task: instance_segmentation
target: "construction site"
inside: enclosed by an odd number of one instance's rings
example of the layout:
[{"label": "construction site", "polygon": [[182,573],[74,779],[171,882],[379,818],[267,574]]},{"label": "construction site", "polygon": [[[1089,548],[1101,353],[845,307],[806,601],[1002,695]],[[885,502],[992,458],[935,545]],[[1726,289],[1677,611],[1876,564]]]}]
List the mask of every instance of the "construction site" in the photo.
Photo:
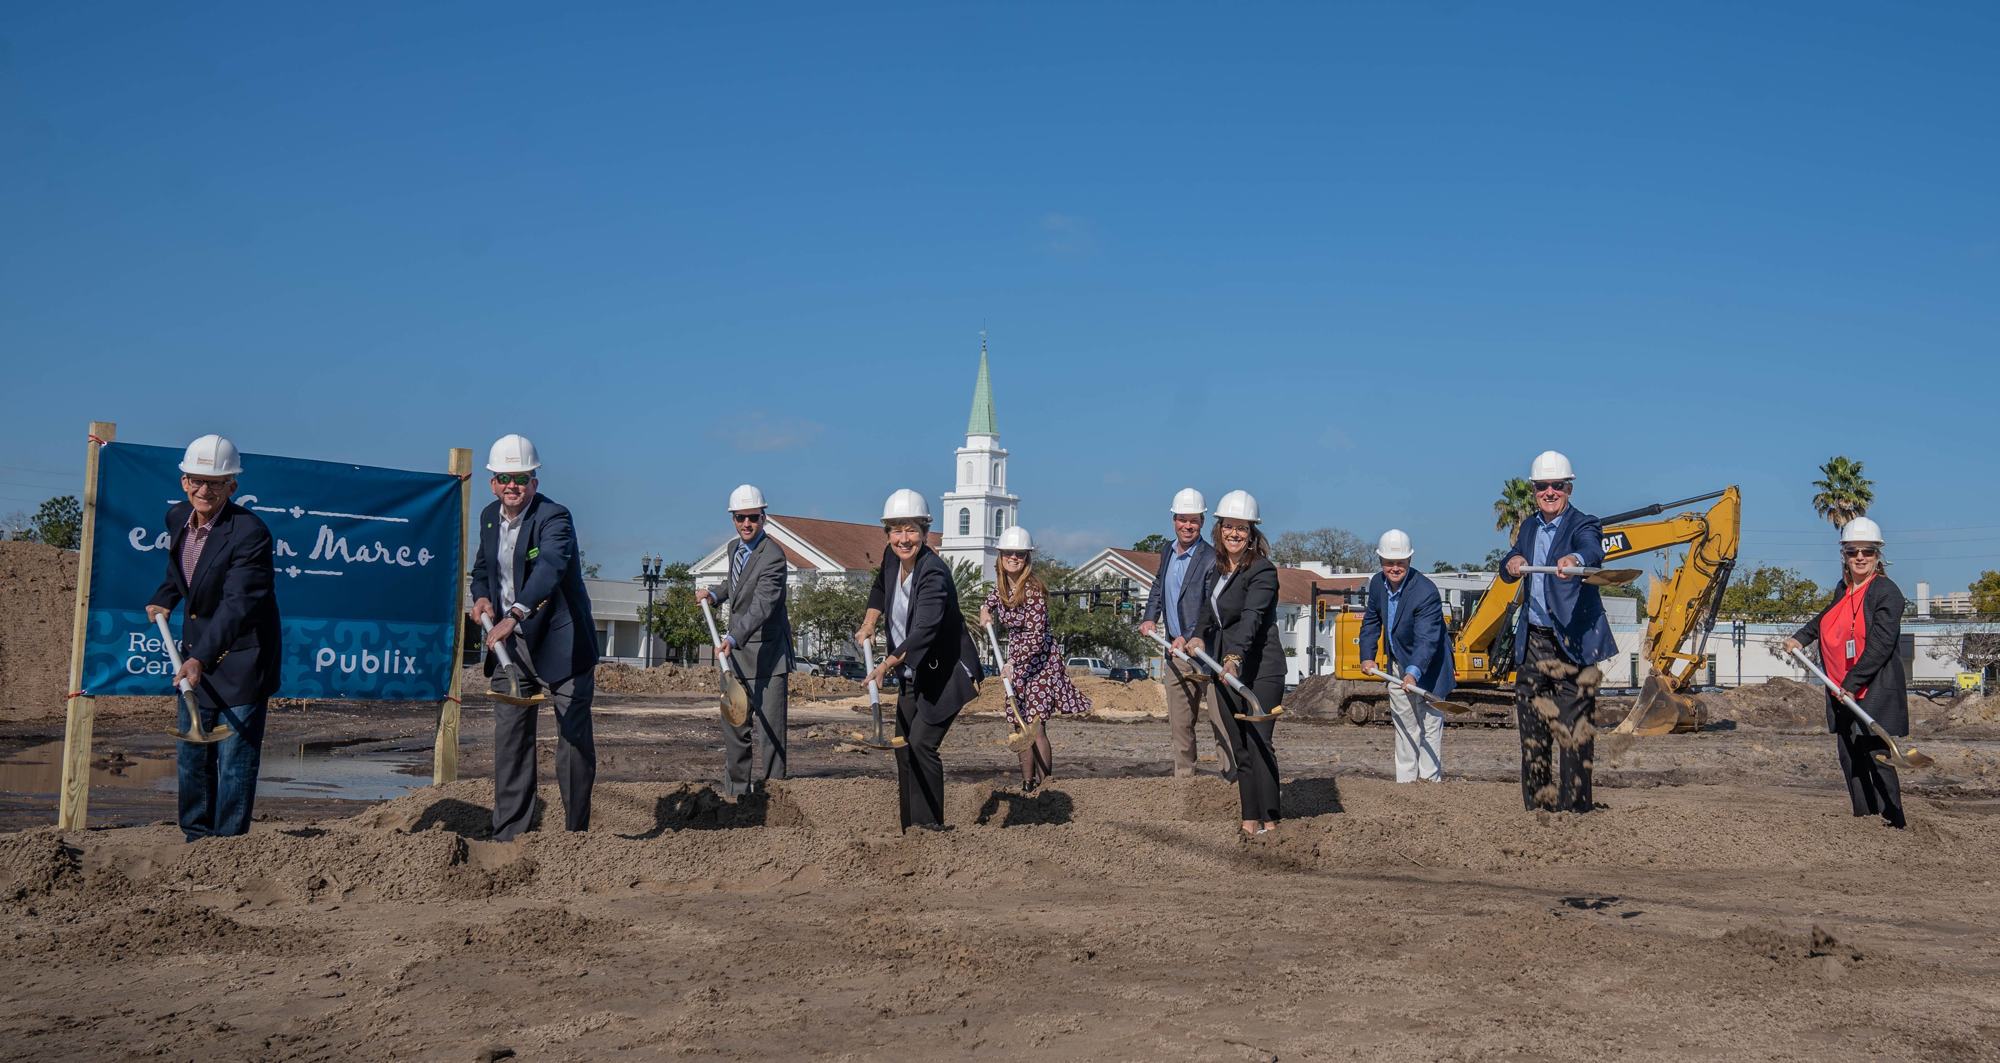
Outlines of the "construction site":
[{"label": "construction site", "polygon": [[[601,666],[597,818],[583,835],[543,827],[512,843],[490,842],[490,702],[467,696],[459,782],[429,786],[435,706],[283,702],[272,711],[258,821],[247,836],[186,845],[174,825],[170,698],[100,700],[88,831],[53,827],[73,555],[33,544],[0,543],[1,891],[10,971],[0,1029],[6,1058],[121,1058],[189,1053],[254,1058],[930,1058],[938,1054],[1140,1058],[1994,1058],[2000,974],[2000,698],[1912,699],[1913,740],[1936,764],[1907,778],[1908,831],[1849,817],[1815,689],[1788,680],[1703,697],[1700,728],[1653,736],[1601,735],[1596,814],[1522,813],[1513,728],[1460,722],[1447,729],[1448,782],[1408,787],[1388,781],[1390,728],[1307,710],[1278,729],[1287,823],[1267,838],[1234,839],[1234,787],[1214,777],[1167,779],[1158,685],[1085,682],[1099,711],[1053,727],[1054,777],[1032,796],[1019,790],[997,705],[985,692],[948,740],[950,834],[899,834],[890,760],[855,741],[866,696],[841,679],[793,695],[793,778],[741,801],[718,794],[713,673]],[[1599,711],[1608,732],[1635,702],[1606,697]]]}]

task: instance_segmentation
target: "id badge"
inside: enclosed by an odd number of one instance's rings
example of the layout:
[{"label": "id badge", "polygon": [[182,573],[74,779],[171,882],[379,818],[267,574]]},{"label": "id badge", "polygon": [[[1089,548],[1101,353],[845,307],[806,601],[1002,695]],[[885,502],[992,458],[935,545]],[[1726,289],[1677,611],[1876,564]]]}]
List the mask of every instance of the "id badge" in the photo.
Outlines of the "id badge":
[{"label": "id badge", "polygon": [[1850,639],[1845,644],[1845,659],[1851,662],[1857,657],[1857,648],[1854,640]]}]

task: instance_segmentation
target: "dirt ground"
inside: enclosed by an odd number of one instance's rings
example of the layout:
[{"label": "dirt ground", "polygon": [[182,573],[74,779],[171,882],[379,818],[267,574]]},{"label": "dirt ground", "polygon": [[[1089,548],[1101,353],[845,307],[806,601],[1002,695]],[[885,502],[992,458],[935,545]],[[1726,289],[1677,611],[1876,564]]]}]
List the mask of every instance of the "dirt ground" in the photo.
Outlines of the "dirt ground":
[{"label": "dirt ground", "polygon": [[[91,831],[59,834],[27,795],[4,810],[17,831],[0,835],[1,1058],[581,1058],[1650,1059],[2000,1059],[2000,735],[1956,728],[1921,740],[1940,765],[1910,781],[1910,830],[1848,816],[1825,735],[1738,731],[1599,741],[1599,811],[1582,816],[1522,812],[1509,730],[1452,726],[1445,737],[1450,782],[1402,787],[1388,781],[1389,728],[1298,722],[1277,727],[1288,821],[1273,836],[1238,841],[1234,789],[1214,776],[1172,780],[1159,721],[1056,723],[1057,779],[1032,797],[1013,788],[996,718],[966,718],[946,743],[950,833],[898,835],[889,760],[846,739],[866,719],[833,702],[799,703],[789,731],[796,778],[738,804],[714,794],[719,740],[707,696],[605,697],[597,714],[602,766],[591,832],[488,842],[490,710],[468,704],[462,781],[377,803],[266,801],[250,836],[185,845],[171,824],[171,792],[99,790]],[[270,743],[398,754],[422,772],[430,722],[419,713],[306,707],[274,716]],[[100,759],[147,765],[170,744],[148,720],[117,718],[100,734]],[[18,723],[0,728],[0,753],[18,756],[53,732]]]}]

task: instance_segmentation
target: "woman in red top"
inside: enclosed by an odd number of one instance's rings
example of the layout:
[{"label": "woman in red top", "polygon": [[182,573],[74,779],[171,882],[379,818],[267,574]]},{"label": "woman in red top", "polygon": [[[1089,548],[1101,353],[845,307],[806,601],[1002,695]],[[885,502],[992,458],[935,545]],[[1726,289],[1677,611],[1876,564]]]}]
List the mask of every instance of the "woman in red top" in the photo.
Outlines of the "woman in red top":
[{"label": "woman in red top", "polygon": [[1024,792],[1031,792],[1053,775],[1051,746],[1044,723],[1052,716],[1084,716],[1092,705],[1067,677],[1061,649],[1050,629],[1046,588],[1032,572],[1032,541],[1025,529],[1011,526],[1000,535],[996,584],[979,611],[982,627],[998,620],[1008,635],[1007,662],[1002,671],[1013,686],[1021,726],[1033,735],[1033,741],[1019,751]]},{"label": "woman in red top", "polygon": [[[1907,678],[1899,648],[1905,596],[1881,570],[1883,538],[1879,525],[1864,517],[1849,521],[1841,531],[1843,576],[1832,602],[1784,643],[1788,651],[1819,642],[1823,670],[1891,735],[1908,735]],[[1903,828],[1905,820],[1895,768],[1874,758],[1887,747],[1829,692],[1827,715],[1828,730],[1837,736],[1839,755],[1855,817],[1878,814],[1892,827]]]}]

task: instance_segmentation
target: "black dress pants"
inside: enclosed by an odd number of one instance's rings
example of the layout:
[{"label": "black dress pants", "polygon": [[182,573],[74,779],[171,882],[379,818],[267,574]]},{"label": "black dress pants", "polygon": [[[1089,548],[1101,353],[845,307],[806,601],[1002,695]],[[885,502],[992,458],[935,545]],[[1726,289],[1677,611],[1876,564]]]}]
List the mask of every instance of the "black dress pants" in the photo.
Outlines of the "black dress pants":
[{"label": "black dress pants", "polygon": [[[558,735],[555,766],[566,831],[582,831],[588,828],[596,764],[591,708],[594,691],[594,673],[585,672],[548,685],[547,694]],[[526,830],[531,821],[538,783],[536,732],[538,707],[495,703],[493,840],[510,841]],[[520,639],[510,641],[510,652],[523,656],[527,650]],[[495,688],[499,689],[505,680],[496,671]],[[532,692],[534,684],[525,682],[521,689]]]},{"label": "black dress pants", "polygon": [[[1587,811],[1592,809],[1592,772],[1594,752],[1594,691],[1586,692],[1575,682],[1580,667],[1568,659],[1552,631],[1530,626],[1527,653],[1517,672],[1515,712],[1521,747],[1521,787],[1526,810]],[[1555,707],[1552,715],[1544,712],[1550,703]]]},{"label": "black dress pants", "polygon": [[939,749],[957,714],[941,723],[929,723],[923,718],[922,709],[927,706],[912,690],[913,683],[906,679],[899,684],[896,706],[896,733],[906,739],[906,745],[895,751],[898,779],[901,828],[906,831],[912,826],[934,826],[943,824],[943,799],[944,774]]},{"label": "black dress pants", "polygon": [[1858,735],[1847,733],[1836,734],[1841,768],[1846,781],[1854,817],[1879,814],[1889,825],[1899,828],[1905,827],[1904,809],[1901,802],[1899,777],[1894,767],[1874,759],[1875,752],[1886,752],[1888,744],[1875,735],[1865,732]]}]

